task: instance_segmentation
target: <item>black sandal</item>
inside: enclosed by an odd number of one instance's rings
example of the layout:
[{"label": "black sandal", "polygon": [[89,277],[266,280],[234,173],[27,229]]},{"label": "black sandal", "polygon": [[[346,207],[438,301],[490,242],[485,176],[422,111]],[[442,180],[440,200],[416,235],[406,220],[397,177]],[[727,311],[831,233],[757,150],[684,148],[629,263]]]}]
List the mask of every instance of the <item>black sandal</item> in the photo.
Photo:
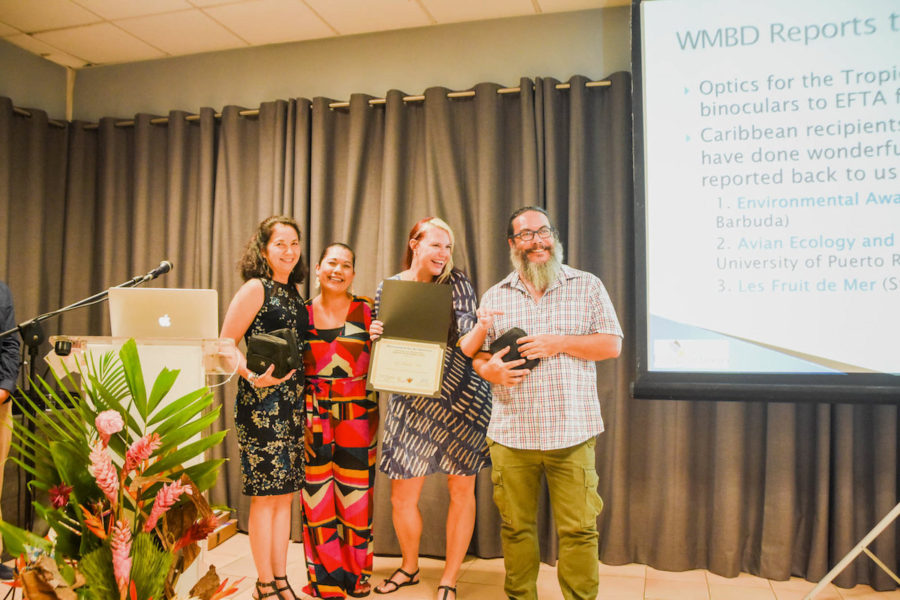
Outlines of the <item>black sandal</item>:
[{"label": "black sandal", "polygon": [[[255,583],[255,588],[256,594],[255,596],[251,594],[252,600],[263,600],[270,597],[278,595],[273,581],[267,582],[261,582],[257,579]],[[264,593],[262,588],[267,587],[271,589],[271,591]]]},{"label": "black sandal", "polygon": [[[401,568],[397,568],[389,578],[385,579],[381,585],[373,588],[376,594],[388,594],[393,593],[403,587],[415,585],[421,582],[417,579],[413,580],[419,573],[419,568],[412,574],[408,573]],[[409,578],[406,582],[400,583],[395,582],[392,578],[399,573]],[[394,585],[393,589],[383,591],[379,589],[389,585]]]},{"label": "black sandal", "polygon": [[449,593],[453,592],[453,599],[455,600],[457,596],[457,592],[456,588],[451,586],[445,585],[439,585],[437,589],[438,589],[439,593],[443,590],[443,594],[437,600],[448,600]]},{"label": "black sandal", "polygon": [[274,576],[274,581],[283,581],[285,586],[279,587],[275,586],[273,581],[273,585],[275,592],[280,598],[281,592],[285,591],[289,591],[295,600],[301,600],[296,594],[289,583],[286,575],[284,576]]}]

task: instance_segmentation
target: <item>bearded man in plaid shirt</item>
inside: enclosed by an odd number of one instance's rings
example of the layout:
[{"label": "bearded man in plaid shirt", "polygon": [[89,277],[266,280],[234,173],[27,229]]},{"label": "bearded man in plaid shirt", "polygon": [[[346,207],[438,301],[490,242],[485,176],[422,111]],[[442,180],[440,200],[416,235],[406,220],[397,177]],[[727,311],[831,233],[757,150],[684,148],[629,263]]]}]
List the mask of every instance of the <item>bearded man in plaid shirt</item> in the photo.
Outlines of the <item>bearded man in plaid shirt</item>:
[{"label": "bearded man in plaid shirt", "polygon": [[[506,572],[505,591],[509,599],[537,600],[536,583],[540,561],[536,518],[542,473],[547,480],[559,541],[558,579],[565,599],[595,600],[598,592],[598,536],[596,520],[602,508],[595,465],[595,439],[604,429],[597,392],[595,362],[616,357],[621,353],[622,332],[606,289],[595,275],[562,264],[563,248],[545,210],[538,207],[524,207],[511,214],[507,235],[514,272],[483,294],[474,335],[485,335],[481,350],[472,361],[477,374],[492,383],[493,404],[488,436],[493,467],[494,499],[502,516],[501,534]],[[517,340],[520,355],[540,362],[531,370],[523,368],[524,358],[504,362],[508,347],[490,355],[490,344],[513,326],[523,329],[528,335]]]}]

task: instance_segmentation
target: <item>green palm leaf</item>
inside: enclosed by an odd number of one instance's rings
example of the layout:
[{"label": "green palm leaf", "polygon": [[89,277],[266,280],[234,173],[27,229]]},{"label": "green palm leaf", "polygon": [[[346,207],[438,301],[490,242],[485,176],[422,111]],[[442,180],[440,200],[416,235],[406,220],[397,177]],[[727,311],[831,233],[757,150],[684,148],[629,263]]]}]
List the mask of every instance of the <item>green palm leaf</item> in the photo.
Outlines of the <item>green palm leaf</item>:
[{"label": "green palm leaf", "polygon": [[183,463],[203,453],[208,449],[220,443],[228,431],[221,431],[213,434],[196,442],[187,445],[166,456],[153,464],[144,472],[144,476],[148,476],[164,472],[177,467]]}]

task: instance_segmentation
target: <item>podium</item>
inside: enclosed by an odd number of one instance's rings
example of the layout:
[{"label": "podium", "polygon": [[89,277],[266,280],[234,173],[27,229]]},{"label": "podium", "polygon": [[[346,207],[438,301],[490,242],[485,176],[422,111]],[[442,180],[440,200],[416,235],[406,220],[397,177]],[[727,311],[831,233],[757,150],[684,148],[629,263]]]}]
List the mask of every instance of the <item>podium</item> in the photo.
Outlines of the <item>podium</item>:
[{"label": "podium", "polygon": [[[167,404],[183,396],[207,385],[207,377],[219,375],[230,376],[233,372],[233,359],[236,349],[232,339],[180,339],[146,338],[135,340],[145,383],[149,387],[164,368],[180,371],[170,391],[161,402],[157,410],[164,409]],[[50,341],[53,348],[45,357],[45,361],[63,381],[68,374],[78,374],[106,353],[119,351],[129,338],[89,336],[51,336]],[[205,572],[205,542],[201,542],[199,555],[179,577],[175,590],[178,597],[187,598],[190,590]],[[189,444],[201,438],[199,433],[183,443]],[[204,459],[196,457],[183,465],[189,466]],[[64,353],[63,348],[70,350]]]}]

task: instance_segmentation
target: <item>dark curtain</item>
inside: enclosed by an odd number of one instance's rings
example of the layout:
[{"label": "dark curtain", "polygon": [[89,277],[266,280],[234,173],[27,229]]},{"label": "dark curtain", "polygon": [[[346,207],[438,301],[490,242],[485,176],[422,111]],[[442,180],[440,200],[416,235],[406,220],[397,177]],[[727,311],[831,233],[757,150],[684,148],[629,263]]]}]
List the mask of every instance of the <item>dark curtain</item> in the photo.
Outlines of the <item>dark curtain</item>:
[{"label": "dark curtain", "polygon": [[[41,111],[14,112],[11,101],[0,97],[0,277],[11,285],[19,321],[75,301],[171,260],[176,269],[152,285],[175,287],[212,287],[219,291],[221,316],[240,283],[235,264],[255,226],[264,217],[281,212],[296,217],[304,233],[304,249],[311,267],[328,241],[346,241],[357,250],[356,293],[372,295],[379,280],[399,271],[406,235],[415,220],[435,214],[448,221],[457,235],[454,261],[468,273],[479,295],[510,271],[505,233],[509,212],[525,203],[546,206],[559,228],[569,264],[598,274],[608,288],[627,336],[621,359],[598,364],[598,386],[606,427],[597,447],[597,465],[606,509],[600,518],[601,560],[612,565],[636,562],[667,570],[704,568],[729,577],[745,571],[778,580],[797,574],[816,581],[897,503],[897,409],[893,406],[635,401],[628,394],[634,359],[630,335],[635,323],[630,77],[616,72],[607,87],[587,87],[584,77],[573,77],[564,91],[551,79],[521,79],[521,93],[498,93],[500,85],[477,84],[474,96],[450,98],[445,88],[426,89],[424,102],[405,101],[403,91],[391,90],[382,104],[354,94],[347,108],[330,108],[326,98],[278,100],[249,111],[227,106],[218,120],[209,108],[193,118],[175,110],[164,120],[140,114],[126,127],[104,118],[98,126],[76,122],[54,127]],[[420,502],[426,524],[421,553],[442,556],[447,499],[444,481],[437,475],[428,480]],[[476,487],[478,511],[471,552],[484,557],[499,556],[498,516],[492,502],[489,473],[481,473]],[[211,499],[236,508],[245,527],[247,500],[241,497],[236,442],[231,436],[215,453],[229,459]],[[46,324],[47,333],[104,335],[108,330],[105,307],[79,310]],[[387,479],[379,475],[376,485],[376,552],[399,553],[391,525]],[[836,579],[842,587],[865,582],[881,590],[895,587],[892,579],[863,557]],[[557,550],[546,496],[539,509],[543,559],[553,561]],[[898,565],[896,528],[891,527],[871,547],[890,566]],[[233,382],[217,391],[224,409],[219,428],[232,427]],[[7,486],[4,501],[20,492]]]}]

